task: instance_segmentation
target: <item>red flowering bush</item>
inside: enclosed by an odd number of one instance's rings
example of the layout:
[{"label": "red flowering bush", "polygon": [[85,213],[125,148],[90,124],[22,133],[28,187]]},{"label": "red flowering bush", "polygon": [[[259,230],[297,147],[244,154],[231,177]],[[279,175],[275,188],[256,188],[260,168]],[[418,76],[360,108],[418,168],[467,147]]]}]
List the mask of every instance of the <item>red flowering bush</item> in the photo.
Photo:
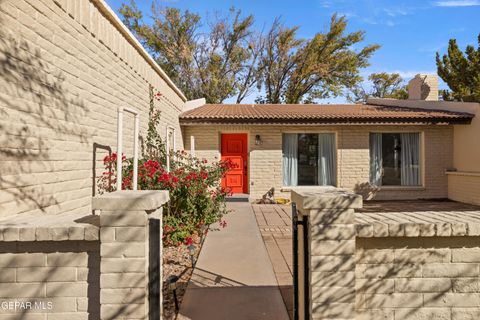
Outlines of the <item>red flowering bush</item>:
[{"label": "red flowering bush", "polygon": [[[218,161],[213,163],[190,156],[184,151],[179,151],[174,154],[167,155],[165,144],[158,130],[160,124],[161,112],[155,105],[155,100],[161,101],[163,95],[149,85],[149,116],[147,133],[141,159],[138,164],[138,190],[168,190],[170,195],[170,201],[165,205],[163,223],[163,237],[165,245],[192,244],[192,235],[206,232],[206,226],[218,221],[222,227],[226,227],[226,223],[222,218],[227,212],[225,204],[225,198],[229,192],[221,187],[221,179],[233,165],[231,161]],[[104,158],[105,170],[98,181],[99,192],[110,192],[115,190],[116,184],[116,172],[117,154],[113,154]],[[126,159],[122,155],[122,189],[132,189],[133,183],[133,159]],[[170,160],[170,171],[165,166],[168,156]]]},{"label": "red flowering bush", "polygon": [[[232,166],[231,161],[220,161],[209,164],[208,161],[189,156],[184,150],[171,155],[171,170],[168,171],[158,157],[139,159],[138,170],[138,190],[168,190],[170,194],[170,201],[166,204],[164,218],[164,244],[172,245],[188,244],[193,234],[199,234],[204,231],[203,227],[215,222],[220,222],[223,228],[227,224],[221,219],[227,212],[225,204],[225,197],[230,193],[221,186],[221,179]],[[115,190],[116,174],[116,164],[117,158],[116,153],[104,158],[105,171],[99,179],[99,187],[101,191],[111,192]],[[132,189],[133,179],[133,160],[123,158],[122,173],[122,189]]]}]

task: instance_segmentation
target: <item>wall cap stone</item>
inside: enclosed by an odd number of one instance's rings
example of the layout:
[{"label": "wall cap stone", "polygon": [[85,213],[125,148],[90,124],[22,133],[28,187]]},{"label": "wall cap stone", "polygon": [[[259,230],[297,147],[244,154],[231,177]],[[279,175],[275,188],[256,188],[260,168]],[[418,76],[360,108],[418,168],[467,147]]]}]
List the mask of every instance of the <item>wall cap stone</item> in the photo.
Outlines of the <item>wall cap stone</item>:
[{"label": "wall cap stone", "polygon": [[169,200],[169,192],[165,190],[121,190],[96,196],[92,198],[92,210],[99,210],[112,211],[121,210],[135,211],[138,210],[155,210],[159,208]]},{"label": "wall cap stone", "polygon": [[361,196],[353,193],[352,191],[345,189],[341,189],[333,187],[327,187],[321,188],[317,187],[311,190],[303,188],[298,188],[300,189],[292,188],[291,195],[292,202],[296,203],[298,209],[309,210],[315,209],[319,210],[326,209],[354,209],[362,207],[363,201]]},{"label": "wall cap stone", "polygon": [[357,237],[361,238],[390,237],[439,237],[472,236],[476,237],[480,236],[480,210],[472,211],[457,211],[439,211],[395,212],[355,212],[355,228]]},{"label": "wall cap stone", "polygon": [[0,240],[5,241],[65,241],[69,240],[76,241],[95,241],[99,240],[99,217],[95,215],[80,213],[66,213],[54,215],[52,214],[30,214],[19,214],[5,217],[0,219]]}]

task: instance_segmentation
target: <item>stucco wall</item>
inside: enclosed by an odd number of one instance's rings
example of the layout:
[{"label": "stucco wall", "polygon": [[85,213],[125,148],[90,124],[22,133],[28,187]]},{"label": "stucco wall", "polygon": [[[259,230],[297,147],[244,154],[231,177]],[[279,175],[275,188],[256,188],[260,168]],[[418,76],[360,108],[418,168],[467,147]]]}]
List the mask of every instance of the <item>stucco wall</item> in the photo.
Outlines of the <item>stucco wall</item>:
[{"label": "stucco wall", "polygon": [[449,174],[448,176],[449,190],[448,194],[451,199],[467,203],[480,204],[480,117],[480,105],[477,104],[476,111],[476,115],[469,126],[454,126],[454,147],[453,166],[459,173]]},{"label": "stucco wall", "polygon": [[[89,213],[93,183],[94,155],[97,159],[96,174],[102,173],[102,159],[108,153],[100,147],[95,152],[94,144],[116,149],[116,122],[118,106],[129,106],[140,111],[140,133],[144,138],[147,128],[150,84],[163,95],[155,104],[162,113],[159,131],[163,137],[168,124],[176,128],[177,148],[183,148],[178,117],[184,102],[182,97],[161,73],[158,67],[145,54],[119,25],[100,0],[85,1],[69,0],[0,0],[0,114],[0,169],[0,216],[29,212],[53,214],[78,211]],[[124,124],[124,140],[126,155],[131,155],[133,128],[133,119],[126,114]]]},{"label": "stucco wall", "polygon": [[[190,150],[190,137],[195,136],[195,152],[197,156],[213,160],[220,155],[220,133],[237,132],[248,133],[249,155],[249,190],[252,198],[259,198],[271,188],[275,188],[277,196],[290,196],[286,188],[282,193],[282,133],[289,132],[335,132],[337,136],[337,182],[339,187],[351,188],[368,198],[383,199],[447,198],[447,177],[444,171],[452,166],[452,152],[453,128],[449,126],[322,126],[303,127],[283,126],[184,126],[183,131],[185,149]],[[384,188],[375,193],[365,185],[369,182],[369,132],[422,132],[424,144],[424,186],[419,188]],[[255,145],[255,135],[261,135],[262,145]]]},{"label": "stucco wall", "polygon": [[480,135],[480,104],[477,104],[476,111],[476,115],[472,120],[471,125],[458,125],[454,126],[454,152],[453,165],[458,171],[476,172],[480,172],[480,139],[478,138]]},{"label": "stucco wall", "polygon": [[473,204],[480,205],[480,172],[475,173],[465,172],[448,172],[448,197],[453,200],[461,202]]}]

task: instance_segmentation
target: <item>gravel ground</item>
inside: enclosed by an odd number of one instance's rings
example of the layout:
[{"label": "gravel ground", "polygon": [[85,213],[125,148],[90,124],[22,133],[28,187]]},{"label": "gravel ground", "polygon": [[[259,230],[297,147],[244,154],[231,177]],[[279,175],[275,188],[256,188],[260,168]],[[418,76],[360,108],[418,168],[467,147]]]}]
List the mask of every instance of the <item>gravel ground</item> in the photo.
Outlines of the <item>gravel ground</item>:
[{"label": "gravel ground", "polygon": [[[193,270],[191,266],[191,260],[188,249],[186,245],[182,245],[179,247],[169,247],[163,248],[163,280],[164,280],[162,289],[163,293],[163,304],[164,310],[162,319],[171,320],[176,318],[176,314],[173,293],[168,288],[165,281],[171,275],[179,276],[180,278],[177,282],[177,288],[176,292],[179,305],[181,305],[183,297]],[[193,243],[196,247],[195,257],[198,257],[201,247],[201,241],[200,237],[193,238]]]}]

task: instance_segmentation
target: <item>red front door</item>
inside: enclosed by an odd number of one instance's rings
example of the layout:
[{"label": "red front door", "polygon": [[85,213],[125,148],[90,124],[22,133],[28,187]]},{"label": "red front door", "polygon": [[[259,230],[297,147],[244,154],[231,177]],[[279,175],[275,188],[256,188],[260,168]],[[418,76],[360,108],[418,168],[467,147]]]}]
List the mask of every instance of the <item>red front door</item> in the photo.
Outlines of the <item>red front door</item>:
[{"label": "red front door", "polygon": [[234,168],[228,172],[226,176],[222,181],[222,186],[229,189],[234,193],[248,193],[248,176],[247,165],[248,161],[247,140],[247,134],[221,134],[221,159],[224,160],[230,159],[234,164]]}]

